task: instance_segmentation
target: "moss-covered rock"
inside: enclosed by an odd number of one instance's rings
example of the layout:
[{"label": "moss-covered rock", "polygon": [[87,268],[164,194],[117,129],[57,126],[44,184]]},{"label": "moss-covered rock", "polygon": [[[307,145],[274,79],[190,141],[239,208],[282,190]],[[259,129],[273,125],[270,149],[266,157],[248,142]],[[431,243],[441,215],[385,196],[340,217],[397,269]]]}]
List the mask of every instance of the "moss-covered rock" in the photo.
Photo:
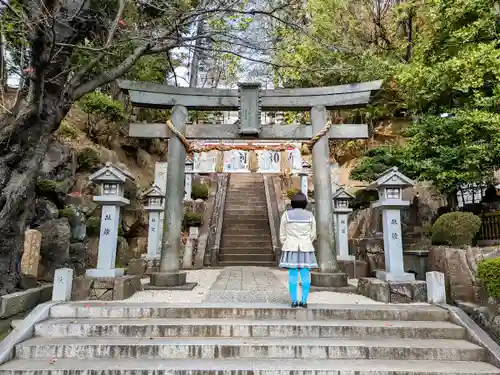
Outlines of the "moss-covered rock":
[{"label": "moss-covered rock", "polygon": [[98,237],[100,233],[100,226],[101,222],[99,217],[93,216],[92,216],[87,219],[86,225],[87,231],[87,235],[91,237]]}]

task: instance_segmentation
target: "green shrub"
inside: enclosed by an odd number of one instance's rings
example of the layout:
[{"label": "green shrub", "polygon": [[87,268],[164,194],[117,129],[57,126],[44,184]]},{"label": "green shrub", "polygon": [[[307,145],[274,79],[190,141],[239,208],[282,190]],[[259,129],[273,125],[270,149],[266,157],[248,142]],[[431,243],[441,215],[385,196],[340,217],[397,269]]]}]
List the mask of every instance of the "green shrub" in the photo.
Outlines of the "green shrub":
[{"label": "green shrub", "polygon": [[209,189],[208,185],[199,183],[201,184],[193,184],[192,188],[192,192],[191,195],[192,199],[200,199],[207,200],[209,195]]},{"label": "green shrub", "polygon": [[184,228],[191,227],[197,227],[201,226],[203,221],[203,217],[202,214],[193,212],[187,212],[184,214],[183,221],[183,226]]},{"label": "green shrub", "polygon": [[118,121],[124,119],[124,108],[122,103],[116,100],[113,100],[109,95],[102,93],[98,92],[94,92],[85,96],[81,101],[81,106],[84,112],[90,115],[96,116],[99,119],[105,119],[109,121]]},{"label": "green shrub", "polygon": [[99,236],[100,232],[100,226],[101,222],[99,217],[93,216],[88,218],[86,223],[87,235],[90,237],[95,237]]},{"label": "green shrub", "polygon": [[286,194],[287,194],[288,199],[291,199],[296,193],[300,191],[300,189],[292,188],[290,189],[288,189]]},{"label": "green shrub", "polygon": [[493,258],[487,260],[481,261],[478,265],[478,276],[483,282],[490,297],[498,299],[500,296],[500,258]]},{"label": "green shrub", "polygon": [[78,166],[78,170],[88,172],[92,172],[96,170],[100,166],[100,162],[99,155],[94,149],[90,148],[84,148],[79,154],[77,158]]},{"label": "green shrub", "polygon": [[481,219],[477,216],[471,213],[465,212],[452,212],[441,215],[436,221],[432,227],[432,243],[438,245],[442,245],[462,247],[472,245],[473,240],[481,225]]},{"label": "green shrub", "polygon": [[38,179],[36,183],[36,191],[38,196],[40,196],[45,197],[49,199],[53,199],[57,195],[57,191],[58,185],[56,181],[43,179]]},{"label": "green shrub", "polygon": [[67,208],[61,209],[59,210],[59,214],[61,218],[63,218],[72,219],[75,215],[75,214],[74,210],[70,207],[65,207]]},{"label": "green shrub", "polygon": [[77,130],[66,121],[63,120],[60,124],[60,125],[57,131],[57,135],[64,138],[75,139],[79,136]]},{"label": "green shrub", "polygon": [[378,192],[373,190],[369,190],[362,189],[358,190],[354,193],[354,200],[350,203],[350,207],[355,210],[361,210],[370,207],[372,202],[378,200]]}]

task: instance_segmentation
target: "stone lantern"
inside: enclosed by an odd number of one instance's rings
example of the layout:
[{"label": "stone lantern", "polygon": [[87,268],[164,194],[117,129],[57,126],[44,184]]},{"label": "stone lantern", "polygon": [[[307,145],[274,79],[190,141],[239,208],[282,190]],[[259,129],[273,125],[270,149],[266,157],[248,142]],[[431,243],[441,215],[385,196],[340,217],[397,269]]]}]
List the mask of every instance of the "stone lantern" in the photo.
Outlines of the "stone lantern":
[{"label": "stone lantern", "polygon": [[118,230],[120,223],[120,207],[130,204],[130,201],[124,197],[124,185],[127,179],[134,180],[134,177],[127,171],[108,162],[104,167],[93,174],[89,178],[90,181],[100,185],[100,195],[93,198],[94,201],[102,205],[101,223],[98,252],[98,260],[96,269],[88,269],[86,272],[87,276],[94,277],[118,277],[124,275],[124,269],[115,268],[118,237]]},{"label": "stone lantern", "polygon": [[160,216],[164,209],[164,199],[165,197],[161,189],[157,186],[153,186],[143,194],[148,201],[148,205],[143,208],[149,213],[149,227],[148,234],[147,257],[147,261],[153,261],[160,258],[161,252],[161,246],[159,246],[162,240],[163,229],[159,226],[161,225]]},{"label": "stone lantern", "polygon": [[373,208],[380,208],[382,211],[383,227],[384,245],[385,271],[377,271],[377,278],[387,281],[415,281],[415,275],[411,273],[404,273],[402,232],[401,221],[401,208],[409,206],[410,202],[402,200],[403,189],[414,185],[413,181],[398,171],[397,167],[392,167],[378,176],[377,180],[367,188],[377,189],[379,196],[379,200],[371,204]]},{"label": "stone lantern", "polygon": [[184,200],[191,200],[192,188],[192,176],[194,172],[194,164],[193,160],[188,157],[187,157],[185,161],[185,189],[184,187],[185,193]]},{"label": "stone lantern", "polygon": [[310,172],[311,166],[307,161],[303,160],[302,159],[301,170],[299,174],[300,178],[300,184],[301,188],[300,189],[303,194],[307,197],[308,195],[308,177]]},{"label": "stone lantern", "polygon": [[333,210],[335,222],[336,236],[336,245],[337,259],[341,261],[349,261],[354,260],[354,256],[349,255],[348,238],[348,216],[352,210],[349,206],[350,201],[354,200],[354,196],[348,192],[343,187],[339,187],[334,193],[332,197],[334,205]]}]

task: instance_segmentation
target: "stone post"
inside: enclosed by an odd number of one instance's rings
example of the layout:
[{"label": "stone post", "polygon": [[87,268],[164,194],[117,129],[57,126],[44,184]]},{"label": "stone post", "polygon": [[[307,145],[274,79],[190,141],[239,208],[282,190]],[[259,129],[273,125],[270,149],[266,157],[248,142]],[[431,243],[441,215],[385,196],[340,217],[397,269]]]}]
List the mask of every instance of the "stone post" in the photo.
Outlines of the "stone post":
[{"label": "stone post", "polygon": [[336,247],[337,259],[340,261],[352,261],[355,257],[349,254],[348,235],[348,216],[353,211],[349,207],[349,201],[355,198],[343,188],[340,188],[333,194],[334,210],[336,224],[335,228],[336,232]]},{"label": "stone post", "polygon": [[377,278],[386,281],[415,281],[415,275],[411,273],[404,273],[402,232],[401,221],[401,209],[406,206],[409,206],[410,202],[402,200],[402,192],[404,187],[413,186],[413,181],[399,172],[397,168],[393,167],[379,175],[376,181],[367,188],[378,189],[379,199],[370,206],[382,209],[384,247],[385,271],[378,270],[376,274]]},{"label": "stone post", "polygon": [[192,192],[192,181],[194,165],[193,161],[189,158],[186,158],[185,165],[185,180],[184,187],[185,195],[183,200],[186,201],[192,200],[191,196]]},{"label": "stone post", "polygon": [[39,265],[41,256],[40,252],[42,237],[41,233],[39,231],[31,229],[25,230],[25,237],[23,254],[21,260],[21,273],[25,279],[25,283],[28,282],[30,287],[36,287],[37,283]]},{"label": "stone post", "polygon": [[443,273],[439,272],[432,271],[426,273],[427,294],[427,299],[428,303],[435,304],[446,304],[446,290],[445,277]]},{"label": "stone post", "polygon": [[299,172],[300,180],[301,191],[307,198],[308,194],[308,178],[309,172],[311,165],[304,160],[302,162],[302,168],[300,174]]},{"label": "stone post", "polygon": [[54,280],[52,295],[52,301],[61,301],[66,302],[71,300],[72,287],[73,283],[73,269],[67,268],[55,269]]},{"label": "stone post", "polygon": [[123,185],[127,179],[135,179],[129,172],[115,166],[108,162],[105,167],[96,172],[89,177],[90,181],[96,183],[100,183],[101,195],[94,197],[94,201],[102,204],[101,217],[101,223],[98,252],[98,260],[96,269],[88,269],[86,272],[87,276],[94,277],[101,277],[105,278],[123,276],[125,272],[123,268],[115,268],[118,236],[118,230],[120,222],[120,207],[130,204],[129,200],[123,197],[124,193]]},{"label": "stone post", "polygon": [[184,249],[183,264],[183,269],[192,269],[193,267],[193,257],[194,247],[197,241],[199,233],[199,228],[197,227],[189,227],[189,235]]},{"label": "stone post", "polygon": [[[314,146],[312,152],[312,160],[315,200],[315,214],[317,230],[317,235],[316,252],[319,268],[319,272],[312,272],[311,277],[311,282],[313,286],[329,287],[342,287],[347,286],[347,275],[339,271],[335,250],[332,198],[329,159],[328,137],[324,135]],[[323,106],[316,106],[311,109],[312,132],[315,134],[321,131],[327,122],[327,109]]]},{"label": "stone post", "polygon": [[[155,165],[155,180],[154,185],[159,187],[164,197],[166,193],[166,187],[168,166],[168,162],[157,162]],[[157,235],[158,236],[157,243],[158,248],[157,249],[157,253],[161,255],[163,233],[164,229],[164,217],[165,199],[163,199],[162,209],[159,215],[159,231]]]},{"label": "stone post", "polygon": [[[184,146],[176,136],[169,139],[168,156],[169,164],[167,174],[166,201],[165,208],[165,227],[169,230],[163,233],[161,257],[160,262],[160,271],[156,273],[151,273],[151,286],[163,287],[167,287],[184,285],[186,281],[186,273],[179,271],[179,261],[181,242],[181,230],[183,214],[184,180],[186,152]],[[181,134],[185,134],[188,115],[187,109],[183,106],[175,105],[172,110],[172,123]]]},{"label": "stone post", "polygon": [[151,263],[160,258],[159,243],[161,239],[159,235],[162,231],[160,225],[160,215],[163,210],[164,204],[164,194],[158,186],[154,186],[147,191],[146,191],[144,195],[148,200],[148,205],[143,208],[149,213],[148,239],[146,260]]}]

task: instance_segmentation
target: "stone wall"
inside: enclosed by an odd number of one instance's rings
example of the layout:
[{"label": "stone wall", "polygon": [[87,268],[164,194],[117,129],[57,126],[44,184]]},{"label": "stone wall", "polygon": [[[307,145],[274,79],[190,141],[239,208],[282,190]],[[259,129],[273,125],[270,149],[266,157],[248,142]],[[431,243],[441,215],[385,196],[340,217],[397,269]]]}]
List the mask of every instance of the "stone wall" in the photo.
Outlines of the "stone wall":
[{"label": "stone wall", "polygon": [[488,303],[488,296],[481,282],[476,276],[478,263],[484,259],[499,257],[499,250],[495,250],[486,248],[470,247],[466,249],[462,249],[440,246],[434,246],[430,248],[429,257],[429,271],[436,271],[444,273],[447,286],[447,298],[449,303],[453,303],[459,301],[473,302],[483,304]]}]

